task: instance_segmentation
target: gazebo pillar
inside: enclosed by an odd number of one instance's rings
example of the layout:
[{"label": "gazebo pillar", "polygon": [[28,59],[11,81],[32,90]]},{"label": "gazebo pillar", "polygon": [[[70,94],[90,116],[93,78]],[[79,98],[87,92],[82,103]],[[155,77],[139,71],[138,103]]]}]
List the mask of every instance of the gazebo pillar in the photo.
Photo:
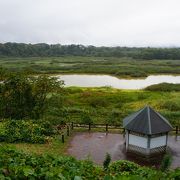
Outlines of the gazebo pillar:
[{"label": "gazebo pillar", "polygon": [[168,148],[167,144],[168,140],[168,131],[166,134],[166,152]]},{"label": "gazebo pillar", "polygon": [[127,152],[129,144],[129,130],[125,130],[125,141],[126,145],[125,143],[126,148],[126,152]]},{"label": "gazebo pillar", "polygon": [[146,154],[150,154],[150,146],[151,136],[149,135],[147,135],[147,143]]}]

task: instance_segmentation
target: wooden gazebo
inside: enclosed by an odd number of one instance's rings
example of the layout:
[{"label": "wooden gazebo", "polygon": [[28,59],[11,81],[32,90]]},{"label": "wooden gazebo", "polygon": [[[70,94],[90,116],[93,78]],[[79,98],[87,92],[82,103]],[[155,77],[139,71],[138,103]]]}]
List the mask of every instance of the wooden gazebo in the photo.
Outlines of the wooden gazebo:
[{"label": "wooden gazebo", "polygon": [[123,120],[123,125],[125,129],[125,137],[126,151],[128,152],[132,152],[140,154],[147,156],[156,155],[154,154],[162,153],[166,152],[167,147],[168,133],[168,132],[172,130],[172,127],[168,120],[148,106],[147,106],[142,109],[127,117]]}]

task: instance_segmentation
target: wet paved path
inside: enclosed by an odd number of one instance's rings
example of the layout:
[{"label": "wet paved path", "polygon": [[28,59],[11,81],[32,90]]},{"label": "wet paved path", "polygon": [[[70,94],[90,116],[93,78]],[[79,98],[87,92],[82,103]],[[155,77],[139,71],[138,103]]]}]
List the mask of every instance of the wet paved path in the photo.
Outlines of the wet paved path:
[{"label": "wet paved path", "polygon": [[[105,156],[107,152],[111,155],[112,161],[125,159],[130,160],[143,165],[149,165],[135,156],[127,155],[125,152],[124,143],[124,139],[122,134],[100,133],[101,132],[93,133],[84,132],[82,133],[76,133],[72,139],[69,145],[68,151],[67,153],[77,158],[78,159],[87,159],[89,156],[95,163],[100,164],[102,164],[104,160]],[[180,167],[180,136],[177,137],[173,136],[169,136],[168,143],[172,156],[173,154],[173,159],[172,168],[179,167]]]}]

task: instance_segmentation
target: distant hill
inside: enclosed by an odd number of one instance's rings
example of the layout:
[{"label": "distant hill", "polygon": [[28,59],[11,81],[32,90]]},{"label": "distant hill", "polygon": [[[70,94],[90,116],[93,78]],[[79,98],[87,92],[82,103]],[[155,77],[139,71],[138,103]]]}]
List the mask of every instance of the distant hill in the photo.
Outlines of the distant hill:
[{"label": "distant hill", "polygon": [[165,59],[180,60],[180,48],[149,48],[123,47],[97,47],[93,46],[73,45],[67,45],[55,44],[51,45],[43,43],[37,44],[12,43],[3,43],[5,44],[0,43],[0,56],[31,57],[47,57],[68,56],[89,56],[120,57],[129,57],[135,59]]}]

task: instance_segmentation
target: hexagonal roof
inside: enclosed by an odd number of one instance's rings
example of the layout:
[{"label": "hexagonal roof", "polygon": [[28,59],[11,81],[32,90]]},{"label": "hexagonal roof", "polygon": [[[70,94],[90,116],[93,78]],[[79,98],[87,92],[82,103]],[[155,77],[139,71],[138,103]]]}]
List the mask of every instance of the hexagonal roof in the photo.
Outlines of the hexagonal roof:
[{"label": "hexagonal roof", "polygon": [[123,126],[125,129],[140,133],[149,135],[162,133],[171,131],[172,130],[172,126],[171,125],[166,118],[165,118],[157,112],[152,109],[151,107],[147,106],[142,109],[126,117],[123,121]]}]

